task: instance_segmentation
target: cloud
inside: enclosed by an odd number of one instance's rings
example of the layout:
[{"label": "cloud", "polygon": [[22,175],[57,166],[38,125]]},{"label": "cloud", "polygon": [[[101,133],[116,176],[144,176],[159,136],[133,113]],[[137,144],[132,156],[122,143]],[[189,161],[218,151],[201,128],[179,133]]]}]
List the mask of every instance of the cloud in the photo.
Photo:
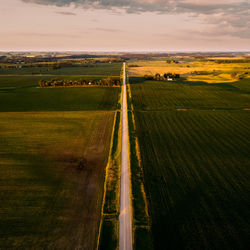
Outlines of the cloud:
[{"label": "cloud", "polygon": [[46,5],[54,5],[60,7],[73,5],[77,7],[81,7],[87,9],[122,9],[129,13],[152,12],[167,12],[171,11],[175,8],[176,2],[181,0],[174,0],[176,1],[170,0],[22,0],[23,2],[30,3],[34,3]]},{"label": "cloud", "polygon": [[239,11],[235,10],[235,12],[223,12],[216,14],[212,14],[208,16],[203,17],[206,22],[210,24],[210,30],[208,27],[207,31],[204,31],[204,35],[206,33],[210,35],[219,36],[226,36],[239,37],[245,39],[250,39],[250,17],[249,8],[244,10]]},{"label": "cloud", "polygon": [[76,14],[72,12],[60,11],[58,11],[54,13],[56,13],[62,15],[75,16]]},{"label": "cloud", "polygon": [[[79,35],[72,34],[56,33],[50,33],[34,32],[24,32],[26,33],[9,34],[8,33],[8,37],[10,35],[15,35],[29,37],[45,37],[52,38],[50,37],[59,38],[82,38],[83,34]],[[88,32],[83,33],[86,34],[88,34]]]},{"label": "cloud", "polygon": [[72,5],[86,9],[108,9],[113,11],[122,10],[128,13],[136,13],[151,12],[161,14],[188,14],[194,18],[198,18],[204,21],[207,25],[212,26],[207,34],[235,36],[242,38],[249,39],[250,33],[250,2],[247,0],[202,0],[198,1],[194,0],[22,0],[23,2],[30,3],[34,3],[46,5],[64,6],[68,6]]},{"label": "cloud", "polygon": [[115,33],[120,32],[122,31],[117,29],[116,29],[102,28],[96,28],[92,30],[98,31],[109,32]]},{"label": "cloud", "polygon": [[68,6],[72,4],[76,6],[80,6],[84,8],[101,8],[105,9],[120,8],[124,9],[128,12],[149,12],[170,13],[181,12],[204,13],[212,13],[220,11],[235,11],[244,10],[247,8],[249,9],[250,5],[248,1],[242,0],[241,2],[237,1],[227,0],[228,1],[223,0],[213,1],[203,0],[198,3],[194,0],[21,0],[24,2],[34,3],[47,5],[64,6]]}]

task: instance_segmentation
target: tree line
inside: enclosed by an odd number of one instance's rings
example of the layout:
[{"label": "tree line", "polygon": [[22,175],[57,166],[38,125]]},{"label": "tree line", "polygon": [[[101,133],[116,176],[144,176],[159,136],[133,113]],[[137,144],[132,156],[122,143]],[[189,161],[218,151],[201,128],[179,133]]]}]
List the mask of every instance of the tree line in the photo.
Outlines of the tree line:
[{"label": "tree line", "polygon": [[0,65],[1,68],[33,68],[46,67],[54,69],[62,68],[67,67],[94,67],[95,64],[100,63],[115,63],[122,62],[124,61],[120,58],[115,58],[93,59],[89,59],[63,60],[59,60],[56,58],[11,58],[3,56],[0,56],[0,63],[3,65]]},{"label": "tree line", "polygon": [[180,78],[180,74],[172,73],[167,73],[161,74],[157,73],[154,75],[144,75],[144,79],[147,80],[151,80],[162,81],[170,79],[175,79]]},{"label": "tree line", "polygon": [[166,63],[171,64],[178,64],[179,62],[179,61],[172,59],[170,60],[166,60]]},{"label": "tree line", "polygon": [[70,62],[66,62],[48,63],[38,63],[26,64],[22,62],[18,62],[14,64],[9,64],[1,65],[2,68],[10,69],[17,68],[42,68],[46,67],[52,69],[58,69],[68,67],[74,67],[79,66],[75,64]]},{"label": "tree line", "polygon": [[250,59],[225,59],[221,60],[220,58],[220,60],[216,59],[218,60],[214,59],[209,59],[211,60],[207,60],[213,62],[220,64],[233,63],[249,63],[250,61]]},{"label": "tree line", "polygon": [[59,87],[78,86],[89,86],[87,85],[94,86],[110,86],[108,87],[116,86],[120,86],[120,81],[118,80],[116,80],[111,77],[109,77],[99,80],[93,80],[83,79],[73,80],[57,79],[47,80],[40,80],[39,82],[39,86],[43,88],[46,87]]}]

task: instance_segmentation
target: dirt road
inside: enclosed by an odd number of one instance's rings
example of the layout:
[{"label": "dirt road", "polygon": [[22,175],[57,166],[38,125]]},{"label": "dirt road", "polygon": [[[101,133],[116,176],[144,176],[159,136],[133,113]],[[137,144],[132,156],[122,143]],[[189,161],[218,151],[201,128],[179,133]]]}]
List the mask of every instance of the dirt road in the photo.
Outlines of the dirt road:
[{"label": "dirt road", "polygon": [[121,183],[120,204],[119,227],[119,250],[132,250],[132,238],[131,203],[130,189],[129,162],[129,153],[128,140],[129,140],[128,133],[128,126],[127,105],[127,101],[126,78],[126,62],[123,65],[123,82],[122,113],[122,141],[121,164]]}]

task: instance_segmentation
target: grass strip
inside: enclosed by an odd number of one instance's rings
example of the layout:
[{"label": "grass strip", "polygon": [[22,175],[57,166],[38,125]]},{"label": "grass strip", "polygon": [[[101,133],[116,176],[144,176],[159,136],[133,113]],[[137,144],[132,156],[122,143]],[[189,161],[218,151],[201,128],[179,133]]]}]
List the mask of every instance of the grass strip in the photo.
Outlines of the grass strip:
[{"label": "grass strip", "polygon": [[103,209],[103,213],[106,214],[112,214],[117,215],[119,212],[119,206],[118,202],[119,198],[119,177],[120,169],[119,165],[118,155],[116,154],[118,150],[119,132],[120,122],[120,111],[117,111],[116,116],[115,127],[114,125],[113,140],[111,150],[111,154],[109,164],[107,170],[106,188],[105,201]]},{"label": "grass strip", "polygon": [[127,97],[128,111],[129,134],[130,144],[130,158],[131,172],[132,194],[133,216],[134,247],[134,249],[152,249],[151,224],[150,219],[148,214],[147,203],[144,187],[143,174],[142,169],[140,163],[140,156],[138,142],[136,135],[135,123],[133,113],[133,106],[132,106],[130,89],[128,86],[128,93]]},{"label": "grass strip", "polygon": [[[117,110],[115,118],[111,147],[108,164],[106,169],[106,173],[105,188],[103,205],[102,218],[100,226],[100,232],[99,236],[97,249],[103,250],[107,249],[110,250],[114,250],[118,249],[119,243],[119,216],[120,184],[120,164],[121,140],[120,136],[121,130],[121,119],[120,110]],[[122,106],[119,101],[117,107]]]},{"label": "grass strip", "polygon": [[115,126],[114,131],[113,143],[112,148],[111,156],[113,159],[117,150],[118,142],[118,136],[120,124],[120,111],[117,111],[116,118]]},{"label": "grass strip", "polygon": [[119,222],[117,218],[110,218],[107,216],[106,215],[103,219],[101,233],[99,244],[99,249],[106,250],[117,249],[117,248],[119,241],[118,236],[119,238],[117,231],[118,233]]}]

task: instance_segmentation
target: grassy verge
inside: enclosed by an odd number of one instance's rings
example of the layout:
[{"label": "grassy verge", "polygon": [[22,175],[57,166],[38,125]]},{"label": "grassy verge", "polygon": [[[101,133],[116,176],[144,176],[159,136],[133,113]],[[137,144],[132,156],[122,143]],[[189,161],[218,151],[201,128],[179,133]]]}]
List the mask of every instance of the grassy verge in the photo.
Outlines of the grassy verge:
[{"label": "grassy verge", "polygon": [[134,244],[134,249],[152,249],[151,225],[150,219],[148,213],[147,203],[144,188],[143,178],[143,174],[140,162],[140,155],[138,141],[136,134],[132,103],[131,98],[130,88],[128,86],[128,93],[127,97],[128,107],[128,119],[129,127],[130,149],[130,156],[131,172],[132,194],[133,216],[133,222]]},{"label": "grassy verge", "polygon": [[109,250],[114,249],[118,249],[119,239],[119,232],[118,234],[119,223],[118,218],[114,218],[111,216],[104,216],[103,219],[102,224],[100,237],[99,244],[99,249],[105,249]]},{"label": "grassy verge", "polygon": [[[113,131],[113,137],[110,152],[108,164],[106,170],[105,191],[103,204],[102,219],[100,227],[100,234],[98,244],[98,249],[104,250],[105,249],[112,250],[118,249],[119,239],[119,211],[120,189],[120,142],[121,124],[120,113],[119,109],[116,114]],[[118,102],[118,109],[121,105]]]}]

